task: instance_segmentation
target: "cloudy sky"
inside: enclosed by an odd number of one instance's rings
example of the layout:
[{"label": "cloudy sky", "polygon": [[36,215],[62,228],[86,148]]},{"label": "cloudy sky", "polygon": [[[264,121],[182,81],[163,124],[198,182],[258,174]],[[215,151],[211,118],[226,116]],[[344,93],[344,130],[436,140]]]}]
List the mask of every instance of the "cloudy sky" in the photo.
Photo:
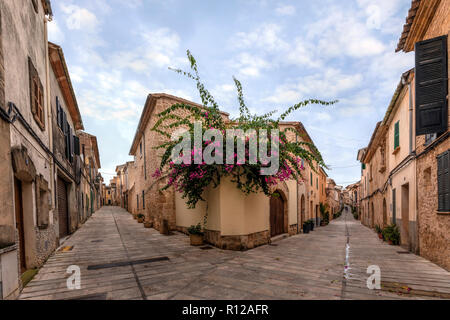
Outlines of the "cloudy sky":
[{"label": "cloudy sky", "polygon": [[257,0],[52,0],[54,18],[49,27],[49,40],[63,47],[86,131],[98,137],[103,176],[108,183],[117,165],[132,159],[128,154],[146,97],[150,93],[163,92],[173,94],[196,102],[200,100],[194,83],[169,70],[168,67],[187,68],[186,49],[191,50],[199,64],[201,76],[224,110],[237,117],[238,105],[232,79],[233,75],[242,81],[247,102],[253,112],[262,113],[275,109],[281,111],[300,100],[311,98],[340,101],[337,105],[330,107],[311,106],[293,113],[288,120],[301,121],[321,151],[331,169],[327,173],[339,184],[345,185],[359,180],[360,167],[356,159],[357,150],[367,144],[377,121],[381,120],[402,73],[413,66],[413,55],[394,52],[411,0],[285,0],[281,1]]}]

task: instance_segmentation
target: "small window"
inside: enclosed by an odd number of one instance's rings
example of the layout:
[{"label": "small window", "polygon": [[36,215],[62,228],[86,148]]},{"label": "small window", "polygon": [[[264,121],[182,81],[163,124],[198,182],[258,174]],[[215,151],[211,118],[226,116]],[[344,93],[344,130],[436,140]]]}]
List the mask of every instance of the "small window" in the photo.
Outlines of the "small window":
[{"label": "small window", "polygon": [[429,145],[430,144],[437,138],[437,134],[435,133],[431,133],[433,134],[426,134],[425,137],[425,146]]},{"label": "small window", "polygon": [[30,89],[30,98],[31,110],[34,118],[40,129],[43,131],[45,130],[45,123],[43,86],[41,82],[37,71],[32,62],[31,58],[28,58],[29,75]]},{"label": "small window", "polygon": [[399,146],[399,122],[398,120],[395,124],[394,131],[394,150],[398,148]]},{"label": "small window", "polygon": [[137,205],[137,209],[139,209],[139,195],[136,195]]},{"label": "small window", "polygon": [[310,172],[310,181],[312,187],[313,185],[313,179],[312,172]]},{"label": "small window", "polygon": [[140,154],[142,157],[142,141],[140,144]]},{"label": "small window", "polygon": [[438,200],[438,212],[450,212],[450,150],[449,150],[437,156],[437,170]]},{"label": "small window", "polygon": [[31,0],[33,7],[36,13],[40,12],[39,11],[38,0]]},{"label": "small window", "polygon": [[142,206],[144,210],[145,208],[145,194],[143,190],[142,192]]}]

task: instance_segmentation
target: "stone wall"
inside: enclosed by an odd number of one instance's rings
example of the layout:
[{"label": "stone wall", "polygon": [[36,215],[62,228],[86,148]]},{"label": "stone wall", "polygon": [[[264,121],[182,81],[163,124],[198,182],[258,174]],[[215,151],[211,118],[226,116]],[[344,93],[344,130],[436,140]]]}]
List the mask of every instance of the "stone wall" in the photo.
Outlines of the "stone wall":
[{"label": "stone wall", "polygon": [[[416,171],[417,185],[420,187],[417,191],[418,227],[419,253],[424,257],[450,271],[450,214],[440,213],[437,212],[438,205],[437,186],[437,161],[436,156],[450,149],[450,139],[448,138],[438,144],[434,143],[428,147],[429,151],[423,154],[427,147],[425,144],[425,136],[416,136],[416,154],[419,155],[416,161]],[[422,40],[425,40],[448,34],[447,51],[449,73],[450,71],[450,1],[441,1],[429,26]],[[448,123],[450,129],[450,111],[448,114]],[[450,80],[448,83],[450,93]]]},{"label": "stone wall", "polygon": [[[450,232],[450,213],[440,213],[437,211],[438,207],[437,182],[437,161],[436,156],[450,149],[450,139],[448,138],[417,159],[417,182],[420,187],[418,191],[418,209],[419,251],[421,255],[450,271]],[[424,142],[424,135],[417,137],[417,146],[423,146]]]},{"label": "stone wall", "polygon": [[[270,232],[267,230],[246,235],[230,235],[222,236],[220,231],[206,230],[204,237],[204,241],[209,244],[213,245],[219,248],[226,250],[243,251],[257,247],[263,245],[270,243]],[[183,233],[188,234],[186,227],[177,226],[177,230]]]}]

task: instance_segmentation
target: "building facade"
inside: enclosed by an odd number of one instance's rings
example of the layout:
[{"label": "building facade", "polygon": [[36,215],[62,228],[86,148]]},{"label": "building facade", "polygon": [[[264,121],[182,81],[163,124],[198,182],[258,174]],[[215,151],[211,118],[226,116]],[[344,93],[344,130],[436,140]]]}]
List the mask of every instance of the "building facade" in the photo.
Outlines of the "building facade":
[{"label": "building facade", "polygon": [[[167,225],[168,229],[186,232],[188,227],[202,221],[207,210],[208,222],[206,228],[206,241],[223,249],[243,250],[271,242],[271,237],[283,234],[297,234],[302,228],[302,222],[312,218],[316,224],[320,224],[320,214],[319,207],[320,201],[326,201],[326,192],[325,188],[326,172],[317,165],[313,171],[305,162],[302,180],[296,181],[287,181],[273,189],[281,195],[276,201],[280,202],[278,206],[273,205],[274,200],[262,194],[243,195],[230,181],[223,181],[219,187],[206,190],[206,202],[199,202],[195,209],[188,209],[181,196],[171,188],[162,192],[160,190],[163,184],[153,177],[153,173],[158,169],[163,152],[153,148],[161,144],[166,138],[151,130],[158,119],[154,115],[177,103],[181,102],[191,105],[199,105],[177,97],[165,94],[153,94],[148,96],[130,151],[135,160],[117,167],[117,175],[114,179],[115,186],[122,185],[122,199],[127,199],[127,208],[130,213],[145,215],[147,221],[151,221],[155,229],[164,231],[163,225]],[[299,133],[288,132],[288,139],[305,139],[308,143],[312,141],[302,124],[298,122],[284,122],[279,125],[281,130],[288,127],[295,129]],[[277,219],[279,223],[276,228],[270,223]],[[228,114],[222,113],[223,118],[228,121]]]},{"label": "building facade", "polygon": [[418,253],[428,259],[450,270],[450,178],[449,172],[450,164],[450,151],[449,126],[450,122],[449,101],[450,84],[448,80],[450,63],[450,1],[440,0],[419,1],[415,0],[412,4],[396,51],[415,52],[415,84],[412,99],[416,107],[414,114],[415,118],[415,169],[417,192],[416,210],[417,210]]},{"label": "building facade", "polygon": [[0,2],[0,100],[1,160],[0,168],[2,183],[2,196],[7,195],[6,199],[0,200],[0,299],[16,298],[22,287],[21,275],[29,270],[40,267],[69,234],[75,231],[83,222],[80,215],[81,164],[79,138],[76,131],[84,128],[62,49],[57,45],[47,41],[47,27],[52,17],[50,0],[6,0]]}]

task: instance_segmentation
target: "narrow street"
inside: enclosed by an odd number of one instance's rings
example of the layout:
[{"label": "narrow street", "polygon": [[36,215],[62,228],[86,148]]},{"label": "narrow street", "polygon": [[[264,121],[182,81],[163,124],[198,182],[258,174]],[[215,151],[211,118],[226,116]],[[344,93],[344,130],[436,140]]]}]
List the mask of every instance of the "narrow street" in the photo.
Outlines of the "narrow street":
[{"label": "narrow street", "polygon": [[[380,240],[374,232],[363,226],[344,210],[343,215],[325,227],[318,228],[308,234],[300,234],[246,252],[226,251],[207,246],[201,248],[189,246],[189,237],[179,233],[166,237],[153,229],[146,229],[135,221],[129,213],[118,207],[105,207],[99,210],[52,255],[34,278],[22,292],[19,299],[249,299],[409,299],[450,298],[450,273],[421,257],[407,253],[400,246],[390,246]],[[381,269],[382,290],[368,290],[366,284],[367,275],[366,270],[369,265],[378,265]],[[81,290],[68,290],[65,280],[70,276],[66,271],[70,265],[78,265],[81,271]],[[346,246],[348,242],[348,257],[346,260]]]}]

